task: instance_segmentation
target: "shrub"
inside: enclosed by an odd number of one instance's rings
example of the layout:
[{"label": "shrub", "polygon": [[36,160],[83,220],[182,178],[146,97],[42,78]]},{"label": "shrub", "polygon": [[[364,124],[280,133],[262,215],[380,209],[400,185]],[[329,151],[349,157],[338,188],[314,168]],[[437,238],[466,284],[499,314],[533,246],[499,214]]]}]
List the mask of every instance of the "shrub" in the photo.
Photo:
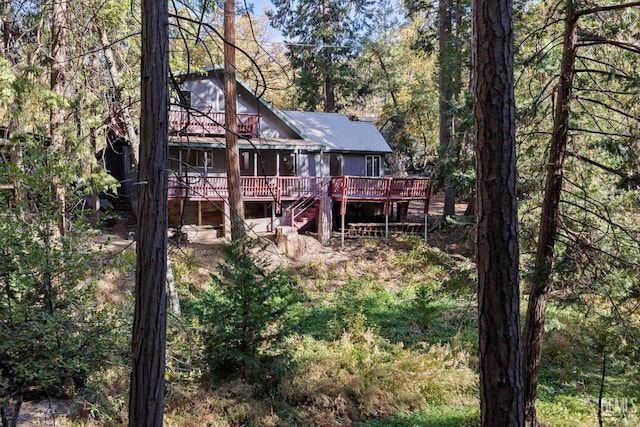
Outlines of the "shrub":
[{"label": "shrub", "polygon": [[477,405],[477,376],[467,365],[467,354],[462,351],[453,351],[449,345],[424,346],[414,349],[406,349],[399,345],[393,345],[369,330],[360,341],[347,332],[339,340],[329,343],[308,337],[296,339],[292,344],[297,350],[294,359],[297,369],[288,375],[281,388],[284,399],[291,404],[339,410],[353,419],[360,419],[386,416],[402,411],[411,411],[423,409],[430,405],[450,404],[455,405]]},{"label": "shrub", "polygon": [[21,167],[14,164],[0,165],[0,173],[16,183],[22,194],[11,203],[0,200],[0,286],[0,411],[3,425],[16,422],[25,393],[68,397],[76,391],[74,386],[82,385],[91,377],[111,363],[116,363],[123,350],[118,344],[123,337],[116,322],[118,314],[97,301],[93,282],[89,276],[98,264],[88,236],[90,232],[80,221],[71,222],[73,211],[65,212],[69,225],[65,235],[53,232],[60,217],[51,186],[55,176],[66,190],[66,201],[70,206],[81,199],[82,194],[73,179],[72,162],[62,162],[33,145],[25,144]]}]

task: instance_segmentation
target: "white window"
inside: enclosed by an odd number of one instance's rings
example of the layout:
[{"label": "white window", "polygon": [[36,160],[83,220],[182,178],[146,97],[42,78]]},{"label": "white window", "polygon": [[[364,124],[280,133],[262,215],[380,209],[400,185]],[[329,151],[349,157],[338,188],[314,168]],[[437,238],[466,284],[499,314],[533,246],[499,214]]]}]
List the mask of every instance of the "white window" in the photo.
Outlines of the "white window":
[{"label": "white window", "polygon": [[240,169],[244,171],[250,170],[251,166],[250,153],[249,151],[241,151],[240,154]]},{"label": "white window", "polygon": [[216,93],[213,107],[215,111],[225,111],[225,101],[224,94],[221,90]]},{"label": "white window", "polygon": [[372,177],[377,177],[381,176],[382,169],[381,166],[381,156],[377,155],[366,155],[366,165],[365,176]]}]

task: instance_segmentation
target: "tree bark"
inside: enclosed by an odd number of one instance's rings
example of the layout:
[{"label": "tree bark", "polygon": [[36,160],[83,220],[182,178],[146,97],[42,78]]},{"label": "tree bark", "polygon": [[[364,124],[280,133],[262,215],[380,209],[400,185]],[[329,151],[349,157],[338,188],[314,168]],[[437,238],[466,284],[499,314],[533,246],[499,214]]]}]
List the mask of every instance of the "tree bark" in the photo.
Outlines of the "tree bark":
[{"label": "tree bark", "polygon": [[453,28],[452,10],[454,6],[454,0],[439,1],[438,19],[439,63],[440,70],[438,80],[440,97],[439,102],[439,141],[441,158],[445,165],[444,190],[444,216],[455,216],[455,202],[456,196],[452,176],[452,165],[457,159],[458,144],[454,129],[454,118],[451,109],[459,90],[460,68],[456,59],[459,54],[452,32]]},{"label": "tree bark", "polygon": [[[330,76],[328,72],[326,72],[324,80],[324,93],[325,97],[324,108],[324,112],[331,113],[336,113],[335,98],[335,94],[334,85],[332,80],[333,76]],[[332,56],[329,47],[323,47],[323,55],[325,58],[325,67],[329,68],[332,61]]]},{"label": "tree bark", "polygon": [[[54,153],[64,153],[66,149],[66,143],[63,131],[67,111],[64,107],[65,83],[66,83],[64,66],[66,59],[66,0],[54,0],[52,17],[51,21],[52,37],[51,65],[50,82],[52,92],[56,94],[57,101],[50,111],[50,130],[51,144],[49,148]],[[61,183],[59,177],[53,177],[52,184],[56,214],[58,219],[57,230],[60,235],[64,235],[66,227],[66,196],[64,187]]]},{"label": "tree bark", "polygon": [[536,410],[537,387],[547,303],[551,287],[550,276],[554,254],[554,249],[557,233],[559,208],[563,179],[564,163],[569,126],[569,115],[576,50],[578,18],[573,0],[567,0],[562,60],[556,99],[556,110],[554,114],[554,123],[547,167],[544,199],[542,207],[535,262],[523,334],[523,359],[522,363],[525,391],[525,417],[527,426],[534,427],[538,426]]},{"label": "tree bark", "polygon": [[2,46],[2,51],[3,55],[10,63],[14,63],[13,59],[12,44],[13,37],[12,34],[12,22],[10,19],[12,13],[12,9],[11,0],[2,0],[2,3],[0,5],[0,19],[2,19],[2,37],[3,41]]},{"label": "tree bark", "polygon": [[140,160],[138,175],[138,212],[135,308],[132,343],[133,359],[129,400],[129,427],[153,426],[162,427],[163,420],[165,355],[167,306],[165,281],[167,269],[167,230],[168,220],[167,197],[167,184],[168,92],[168,3],[161,0],[142,0],[142,13],[141,107],[140,127],[141,131]]},{"label": "tree bark", "polygon": [[519,262],[515,141],[515,104],[514,97],[512,4],[510,0],[473,0],[473,75],[475,99],[474,112],[476,129],[477,207],[477,246],[480,376],[481,426],[522,426],[524,421],[519,308]]},{"label": "tree bark", "polygon": [[244,235],[244,212],[241,191],[239,152],[237,141],[237,109],[236,105],[237,99],[235,53],[235,0],[225,0],[224,5],[224,73],[225,95],[225,129],[227,176],[231,222],[231,235],[233,240],[239,240]]},{"label": "tree bark", "polygon": [[336,113],[335,98],[335,93],[333,80],[334,74],[330,69],[332,68],[332,59],[331,50],[332,40],[331,29],[330,6],[327,1],[322,1],[320,6],[322,11],[322,19],[325,31],[322,41],[324,45],[322,49],[322,55],[324,59],[324,112],[331,113]]}]

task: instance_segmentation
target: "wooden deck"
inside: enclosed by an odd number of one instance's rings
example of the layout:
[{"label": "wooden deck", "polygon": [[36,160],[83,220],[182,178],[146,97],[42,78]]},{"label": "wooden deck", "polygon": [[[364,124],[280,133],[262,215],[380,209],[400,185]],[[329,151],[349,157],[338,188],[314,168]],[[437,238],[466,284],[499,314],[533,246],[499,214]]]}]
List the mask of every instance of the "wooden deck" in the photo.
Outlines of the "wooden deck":
[{"label": "wooden deck", "polygon": [[388,216],[392,202],[407,202],[417,200],[424,201],[424,212],[427,213],[431,192],[431,179],[418,177],[413,178],[405,177],[373,178],[365,177],[342,176],[332,178],[332,196],[334,200],[341,202],[341,216],[346,213],[347,203],[351,201],[372,202],[380,202],[384,203],[384,213]]},{"label": "wooden deck", "polygon": [[[241,177],[241,191],[244,201],[267,201],[272,200],[278,202],[299,200],[305,198],[318,198],[326,194],[345,206],[349,201],[366,202],[378,202],[385,203],[421,200],[427,203],[431,195],[431,180],[426,178],[386,177],[377,178],[344,176],[332,177],[329,186],[323,185],[325,178],[321,177],[277,177]],[[168,196],[170,200],[209,201],[222,201],[228,198],[227,180],[225,176],[215,177],[189,176],[174,176],[169,179],[169,189]]]},{"label": "wooden deck", "polygon": [[[244,201],[266,201],[273,200],[278,202],[285,201],[292,201],[307,197],[317,197],[322,184],[323,178],[319,177],[241,177],[241,193]],[[228,199],[227,178],[223,176],[217,177],[188,176],[184,177],[169,177],[168,200],[211,201],[220,201]]]},{"label": "wooden deck", "polygon": [[354,201],[378,201],[391,200],[396,201],[423,200],[430,198],[431,188],[431,178],[417,178],[395,177],[376,178],[347,176],[332,177],[332,197],[336,200],[348,199]]}]

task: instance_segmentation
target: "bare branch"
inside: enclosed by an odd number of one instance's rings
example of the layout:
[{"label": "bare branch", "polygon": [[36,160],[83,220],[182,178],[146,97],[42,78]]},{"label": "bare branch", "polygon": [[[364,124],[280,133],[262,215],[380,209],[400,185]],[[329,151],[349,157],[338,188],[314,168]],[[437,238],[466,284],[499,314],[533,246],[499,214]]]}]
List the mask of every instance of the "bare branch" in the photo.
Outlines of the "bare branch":
[{"label": "bare branch", "polygon": [[584,41],[578,42],[575,47],[585,47],[597,45],[609,45],[614,46],[619,48],[633,53],[640,54],[640,45],[629,42],[624,41],[607,39],[593,34],[587,33],[582,33],[580,35]]},{"label": "bare branch", "polygon": [[579,132],[598,135],[615,137],[626,138],[632,139],[637,137],[635,135],[625,134],[619,134],[602,131],[597,131],[589,129],[582,128],[576,127],[570,127],[569,129],[570,131]]},{"label": "bare branch", "polygon": [[634,7],[640,6],[640,1],[635,1],[637,2],[632,2],[628,3],[611,5],[605,6],[596,7],[591,9],[586,9],[581,11],[577,11],[576,14],[578,18],[587,15],[602,12],[612,11],[624,9]]},{"label": "bare branch", "polygon": [[567,151],[566,154],[584,162],[599,168],[616,175],[625,178],[629,175],[619,170],[612,168],[587,157],[572,151]]},{"label": "bare branch", "polygon": [[596,99],[579,96],[576,96],[575,99],[585,101],[594,104],[598,105],[607,109],[610,111],[617,113],[623,116],[632,120],[640,120],[640,117],[632,114],[627,113],[627,112],[617,108],[612,107],[612,106],[601,101]]}]

